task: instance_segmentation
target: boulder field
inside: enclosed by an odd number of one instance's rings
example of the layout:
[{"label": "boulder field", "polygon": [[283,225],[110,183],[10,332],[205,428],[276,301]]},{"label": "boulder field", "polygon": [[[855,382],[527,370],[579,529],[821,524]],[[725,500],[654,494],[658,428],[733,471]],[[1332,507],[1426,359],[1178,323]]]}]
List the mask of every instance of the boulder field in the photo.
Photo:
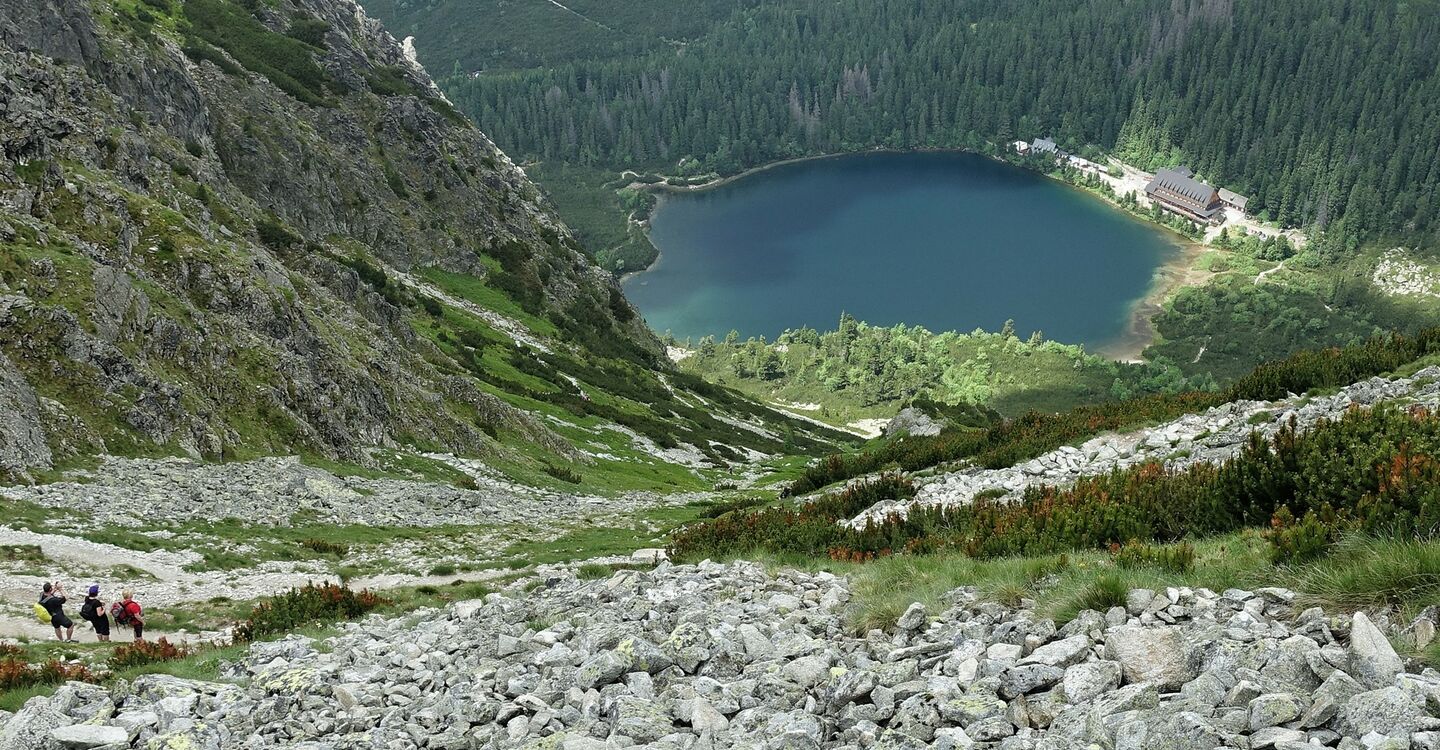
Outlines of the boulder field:
[{"label": "boulder field", "polygon": [[[754,563],[674,565],[664,561],[651,571],[621,570],[607,580],[584,581],[564,576],[405,617],[350,623],[321,643],[302,636],[254,645],[213,683],[154,674],[106,687],[72,683],[0,720],[0,746],[8,750],[226,748],[606,749],[995,748],[1006,750],[1304,749],[1327,747],[1361,750],[1440,747],[1440,674],[1399,657],[1385,634],[1401,628],[1363,613],[1341,616],[1298,605],[1295,593],[1284,589],[1130,591],[1125,607],[1083,611],[1063,626],[1039,616],[1026,602],[1014,608],[984,600],[971,588],[953,590],[942,612],[914,604],[888,629],[853,633],[846,615],[854,604],[846,579],[825,573],[770,572]],[[1402,628],[1411,644],[1433,638],[1433,617],[1424,617]]]}]

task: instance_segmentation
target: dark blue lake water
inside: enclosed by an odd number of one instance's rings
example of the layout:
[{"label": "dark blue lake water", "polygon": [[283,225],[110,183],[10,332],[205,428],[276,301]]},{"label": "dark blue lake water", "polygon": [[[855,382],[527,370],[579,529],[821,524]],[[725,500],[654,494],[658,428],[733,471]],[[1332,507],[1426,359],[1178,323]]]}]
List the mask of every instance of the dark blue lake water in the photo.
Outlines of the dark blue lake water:
[{"label": "dark blue lake water", "polygon": [[953,153],[871,153],[782,165],[704,192],[665,195],[653,215],[651,236],[662,255],[655,267],[626,279],[624,290],[657,332],[669,330],[681,339],[738,330],[744,336],[773,335],[803,325],[833,330],[843,310],[872,325],[919,324],[936,331],[998,330],[1006,319],[1014,319],[1020,336],[1040,328],[1049,339],[1098,347],[1125,335],[1134,303],[1145,295],[1158,267],[1181,251],[1174,236],[1133,218],[1084,193],[1035,174],[976,155]]}]

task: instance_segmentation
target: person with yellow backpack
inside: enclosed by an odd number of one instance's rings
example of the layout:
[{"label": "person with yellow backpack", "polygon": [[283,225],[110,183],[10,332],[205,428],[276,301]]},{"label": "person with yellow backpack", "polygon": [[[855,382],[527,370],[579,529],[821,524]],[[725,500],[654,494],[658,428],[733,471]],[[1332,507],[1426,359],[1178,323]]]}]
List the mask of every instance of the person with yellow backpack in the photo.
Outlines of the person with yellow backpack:
[{"label": "person with yellow backpack", "polygon": [[57,581],[53,583],[47,582],[43,585],[42,593],[36,605],[37,619],[41,616],[40,609],[49,615],[48,622],[54,629],[57,640],[68,642],[78,642],[73,637],[75,625],[63,611],[63,606],[67,600],[61,583]]}]

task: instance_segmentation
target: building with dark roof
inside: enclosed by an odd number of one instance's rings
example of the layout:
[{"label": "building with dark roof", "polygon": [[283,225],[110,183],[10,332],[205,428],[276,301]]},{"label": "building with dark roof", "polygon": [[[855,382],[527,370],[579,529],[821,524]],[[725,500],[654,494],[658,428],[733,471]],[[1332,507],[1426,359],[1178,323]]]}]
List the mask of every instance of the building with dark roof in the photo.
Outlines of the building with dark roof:
[{"label": "building with dark roof", "polygon": [[1176,168],[1160,170],[1146,187],[1146,195],[1161,207],[1185,218],[1205,224],[1212,223],[1223,218],[1223,205],[1217,189],[1194,178],[1188,167],[1181,166]]},{"label": "building with dark roof", "polygon": [[1057,144],[1051,138],[1040,138],[1033,141],[1030,148],[1037,153],[1057,154],[1058,150]]}]

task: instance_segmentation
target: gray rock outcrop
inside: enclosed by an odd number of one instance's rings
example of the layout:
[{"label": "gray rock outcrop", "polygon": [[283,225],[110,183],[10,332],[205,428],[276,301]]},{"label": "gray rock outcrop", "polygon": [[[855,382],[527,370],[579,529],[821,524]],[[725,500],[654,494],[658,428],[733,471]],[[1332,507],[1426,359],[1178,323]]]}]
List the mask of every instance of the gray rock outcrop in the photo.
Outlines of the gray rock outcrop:
[{"label": "gray rock outcrop", "polygon": [[33,390],[4,353],[0,351],[0,476],[21,474],[28,468],[36,467],[49,468],[52,456],[42,425],[39,403]]},{"label": "gray rock outcrop", "polygon": [[930,436],[937,435],[943,430],[943,424],[932,418],[924,412],[913,407],[906,407],[900,411],[889,421],[884,429],[884,435],[888,437],[909,436]]},{"label": "gray rock outcrop", "polygon": [[[0,496],[48,507],[77,511],[97,526],[153,527],[156,517],[175,522],[239,519],[252,523],[288,526],[298,515],[313,523],[388,526],[423,526],[491,524],[522,524],[535,529],[559,525],[571,517],[628,517],[647,507],[692,501],[694,495],[632,492],[610,497],[540,489],[514,483],[496,471],[466,461],[473,488],[417,479],[344,477],[304,463],[297,457],[275,457],[243,462],[211,463],[186,459],[105,459],[98,468],[72,471],[73,480],[30,486],[0,486]],[[650,563],[664,551],[651,550]]]}]

